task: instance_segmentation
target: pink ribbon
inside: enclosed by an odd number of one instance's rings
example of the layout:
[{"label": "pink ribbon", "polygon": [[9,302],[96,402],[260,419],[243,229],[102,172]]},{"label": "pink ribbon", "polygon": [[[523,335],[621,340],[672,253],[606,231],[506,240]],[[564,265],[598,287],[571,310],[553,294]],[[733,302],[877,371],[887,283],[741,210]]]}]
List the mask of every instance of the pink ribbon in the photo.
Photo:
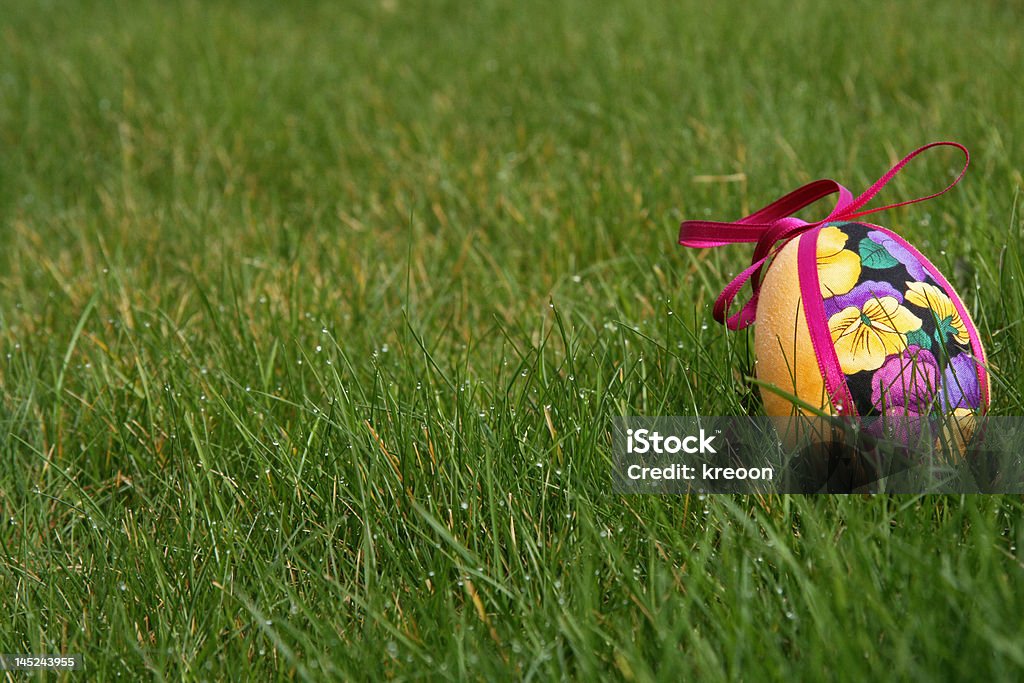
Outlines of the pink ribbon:
[{"label": "pink ribbon", "polygon": [[[944,141],[930,143],[907,155],[859,196],[855,198],[849,190],[832,179],[818,180],[799,188],[759,210],[734,222],[684,221],[680,227],[679,245],[695,248],[711,248],[737,243],[756,243],[750,266],[745,269],[728,284],[716,300],[713,312],[714,319],[735,331],[754,323],[763,270],[767,264],[789,240],[804,232],[831,222],[850,221],[862,216],[935,198],[950,190],[963,178],[969,163],[969,151],[960,143]],[[941,146],[954,147],[963,153],[965,160],[960,174],[945,188],[934,194],[876,208],[862,209],[872,198],[914,158],[931,148]],[[827,196],[838,193],[839,197],[833,210],[823,219],[810,224],[790,215]],[[726,316],[740,290],[749,279],[753,294],[739,311],[730,317]]]}]

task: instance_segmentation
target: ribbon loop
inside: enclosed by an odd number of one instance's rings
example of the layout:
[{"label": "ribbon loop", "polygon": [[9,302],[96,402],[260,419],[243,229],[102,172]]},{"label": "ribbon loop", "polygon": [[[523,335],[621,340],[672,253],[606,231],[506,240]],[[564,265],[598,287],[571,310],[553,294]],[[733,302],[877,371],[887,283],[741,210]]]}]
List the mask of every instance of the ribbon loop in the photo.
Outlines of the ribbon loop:
[{"label": "ribbon loop", "polygon": [[[739,243],[756,243],[751,264],[730,282],[716,300],[713,312],[714,319],[733,330],[743,329],[754,322],[763,269],[787,242],[801,233],[831,222],[847,221],[866,215],[935,198],[952,189],[963,177],[968,167],[970,156],[967,148],[957,142],[941,141],[923,146],[903,158],[856,199],[849,190],[833,180],[823,179],[806,184],[747,216],[732,222],[702,221],[685,221],[680,225],[679,244],[693,248],[710,248]],[[876,208],[863,209],[910,161],[929,149],[943,146],[956,148],[964,154],[964,164],[958,176],[942,190],[929,195]],[[810,223],[794,218],[792,214],[833,194],[839,194],[835,207],[824,219]],[[737,314],[727,317],[732,304],[744,284],[750,280],[752,295]]]}]

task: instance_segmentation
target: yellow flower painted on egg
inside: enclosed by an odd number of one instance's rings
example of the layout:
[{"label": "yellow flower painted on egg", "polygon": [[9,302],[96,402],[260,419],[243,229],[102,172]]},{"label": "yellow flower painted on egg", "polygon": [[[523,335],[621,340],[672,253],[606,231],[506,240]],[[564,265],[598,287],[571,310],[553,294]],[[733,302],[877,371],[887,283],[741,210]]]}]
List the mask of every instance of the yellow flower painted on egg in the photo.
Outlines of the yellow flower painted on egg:
[{"label": "yellow flower painted on egg", "polygon": [[961,460],[967,449],[977,428],[977,414],[975,410],[970,408],[956,408],[952,413],[946,416],[946,420],[942,424],[942,433],[935,445],[936,452],[941,455],[952,464]]},{"label": "yellow flower painted on egg", "polygon": [[861,259],[859,254],[844,248],[849,237],[836,226],[828,226],[820,230],[816,246],[816,258],[821,296],[827,298],[847,293],[856,285],[861,273]]},{"label": "yellow flower painted on egg", "polygon": [[873,371],[881,367],[888,356],[903,352],[908,346],[906,334],[922,327],[922,320],[908,310],[893,296],[868,299],[861,308],[849,306],[829,317],[829,327],[835,349],[842,371],[848,375],[863,371]]},{"label": "yellow flower painted on egg", "polygon": [[906,282],[907,288],[906,301],[917,306],[930,309],[935,316],[938,330],[941,335],[949,334],[958,342],[965,344],[970,344],[970,336],[966,326],[949,296],[937,286],[924,282]]}]

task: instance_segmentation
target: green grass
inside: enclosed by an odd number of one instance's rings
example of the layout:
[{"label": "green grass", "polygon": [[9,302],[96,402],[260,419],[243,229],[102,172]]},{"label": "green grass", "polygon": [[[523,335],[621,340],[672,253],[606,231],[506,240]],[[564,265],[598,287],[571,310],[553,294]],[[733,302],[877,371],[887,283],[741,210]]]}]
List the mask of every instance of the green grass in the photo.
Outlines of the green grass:
[{"label": "green grass", "polygon": [[[736,3],[455,3],[15,2],[0,14],[0,652],[85,653],[90,679],[594,678],[597,674],[632,680],[1019,680],[1024,674],[1024,506],[1020,497],[625,497],[610,492],[610,422],[616,414],[744,414],[758,409],[747,333],[730,334],[710,320],[710,301],[750,254],[740,247],[699,254],[674,246],[682,217],[735,217],[812,178],[832,176],[858,191],[915,146],[937,139],[962,140],[975,156],[968,179],[943,199],[878,216],[932,256],[966,298],[992,357],[996,415],[1024,415],[1024,231],[1017,202],[1024,131],[1024,36],[1014,3]],[[888,187],[884,199],[905,199],[940,188],[956,159],[935,153]],[[736,173],[747,181],[699,183],[693,177]]]}]

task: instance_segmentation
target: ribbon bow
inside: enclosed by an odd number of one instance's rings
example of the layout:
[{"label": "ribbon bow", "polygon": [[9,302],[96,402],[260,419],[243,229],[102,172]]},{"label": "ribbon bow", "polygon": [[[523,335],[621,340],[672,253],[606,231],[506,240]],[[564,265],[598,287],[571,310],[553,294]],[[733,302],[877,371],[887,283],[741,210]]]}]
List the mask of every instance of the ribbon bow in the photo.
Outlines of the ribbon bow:
[{"label": "ribbon bow", "polygon": [[[684,221],[680,227],[679,245],[695,248],[712,248],[735,243],[756,243],[751,264],[729,283],[716,300],[713,312],[714,319],[733,330],[743,329],[754,322],[763,271],[767,264],[789,240],[804,232],[831,222],[849,221],[861,216],[931,199],[947,192],[963,178],[969,163],[969,151],[957,142],[933,142],[916,150],[902,159],[856,199],[848,189],[831,179],[818,180],[803,186],[749,215],[734,222]],[[862,208],[896,175],[914,158],[931,148],[940,146],[954,147],[964,153],[964,165],[959,175],[943,190],[930,195],[871,209]],[[833,210],[823,219],[810,224],[790,215],[812,204],[825,197],[838,192],[839,197]],[[753,293],[738,313],[726,318],[727,313],[739,291],[749,279]]]}]

